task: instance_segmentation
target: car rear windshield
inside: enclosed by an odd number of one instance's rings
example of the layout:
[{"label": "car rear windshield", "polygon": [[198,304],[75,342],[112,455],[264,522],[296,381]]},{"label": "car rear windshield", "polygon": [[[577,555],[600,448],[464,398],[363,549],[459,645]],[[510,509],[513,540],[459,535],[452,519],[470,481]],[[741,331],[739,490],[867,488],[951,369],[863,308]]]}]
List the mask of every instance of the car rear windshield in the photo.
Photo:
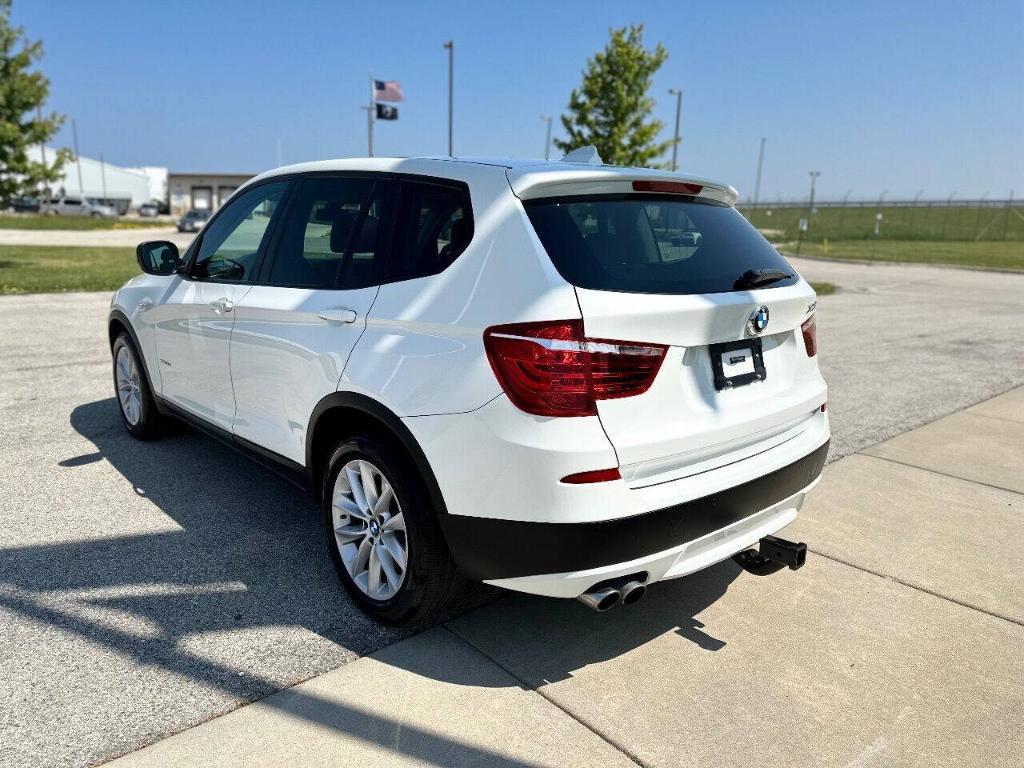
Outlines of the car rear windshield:
[{"label": "car rear windshield", "polygon": [[795,271],[748,221],[732,206],[688,198],[657,196],[621,195],[552,198],[524,201],[531,222],[557,270],[570,284],[586,289],[653,294],[696,294],[728,292],[759,287],[777,287],[791,285],[798,281]]}]

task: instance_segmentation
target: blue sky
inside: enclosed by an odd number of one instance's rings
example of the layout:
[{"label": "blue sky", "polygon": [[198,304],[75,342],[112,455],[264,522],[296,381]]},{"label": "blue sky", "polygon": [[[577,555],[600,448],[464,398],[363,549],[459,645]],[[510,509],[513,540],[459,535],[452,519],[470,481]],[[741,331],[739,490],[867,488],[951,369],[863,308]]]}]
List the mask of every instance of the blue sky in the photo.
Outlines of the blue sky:
[{"label": "blue sky", "polygon": [[[590,54],[605,45],[609,27],[642,21],[648,45],[663,41],[671,56],[655,79],[653,93],[669,139],[675,114],[671,86],[684,89],[680,168],[728,182],[747,195],[752,193],[759,139],[768,138],[761,198],[806,196],[809,170],[820,170],[819,194],[826,197],[912,196],[922,188],[926,197],[1024,195],[1024,2],[682,2],[318,2],[166,2],[94,0],[14,0],[14,20],[46,45],[42,68],[52,80],[51,107],[77,119],[81,153],[124,165],[164,165],[178,171],[259,171],[276,165],[279,138],[284,162],[365,154],[368,75],[400,80],[406,93],[398,122],[377,123],[377,155],[446,154],[446,39],[455,39],[455,154],[543,157],[545,113],[560,116]],[[70,123],[55,143],[71,145]]]}]

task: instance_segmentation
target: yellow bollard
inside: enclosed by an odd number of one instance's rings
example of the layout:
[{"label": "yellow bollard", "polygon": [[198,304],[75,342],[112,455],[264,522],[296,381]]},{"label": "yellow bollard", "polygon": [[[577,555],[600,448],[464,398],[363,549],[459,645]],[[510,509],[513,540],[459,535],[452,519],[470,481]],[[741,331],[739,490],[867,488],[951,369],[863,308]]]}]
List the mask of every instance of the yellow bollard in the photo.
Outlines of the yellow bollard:
[{"label": "yellow bollard", "polygon": [[824,238],[823,240],[823,244],[824,256],[828,256],[828,238]]}]

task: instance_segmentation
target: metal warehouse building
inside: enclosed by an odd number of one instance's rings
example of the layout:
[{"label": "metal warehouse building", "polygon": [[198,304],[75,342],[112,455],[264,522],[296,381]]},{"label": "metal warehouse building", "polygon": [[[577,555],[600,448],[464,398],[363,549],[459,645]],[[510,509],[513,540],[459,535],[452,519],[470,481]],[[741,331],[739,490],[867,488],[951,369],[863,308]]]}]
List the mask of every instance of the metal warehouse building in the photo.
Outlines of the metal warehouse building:
[{"label": "metal warehouse building", "polygon": [[[167,196],[167,169],[158,167],[124,168],[87,157],[81,157],[71,160],[63,166],[61,178],[49,186],[49,194],[59,197],[62,193],[75,194],[103,201],[117,208],[121,213],[155,199],[162,200]],[[38,147],[31,147],[28,151],[29,160],[39,162],[42,158],[42,150]],[[56,149],[46,148],[46,158],[51,164],[56,154]]]}]

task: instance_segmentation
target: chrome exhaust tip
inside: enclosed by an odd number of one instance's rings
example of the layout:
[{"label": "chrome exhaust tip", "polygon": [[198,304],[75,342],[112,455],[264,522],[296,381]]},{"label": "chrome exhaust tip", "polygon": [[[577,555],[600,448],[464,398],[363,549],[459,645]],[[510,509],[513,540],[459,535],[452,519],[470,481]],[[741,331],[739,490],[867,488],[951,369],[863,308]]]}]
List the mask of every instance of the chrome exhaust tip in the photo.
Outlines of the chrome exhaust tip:
[{"label": "chrome exhaust tip", "polygon": [[600,612],[604,612],[612,608],[619,603],[622,596],[619,590],[612,587],[602,587],[604,588],[593,589],[578,596],[577,600],[593,610]]}]

